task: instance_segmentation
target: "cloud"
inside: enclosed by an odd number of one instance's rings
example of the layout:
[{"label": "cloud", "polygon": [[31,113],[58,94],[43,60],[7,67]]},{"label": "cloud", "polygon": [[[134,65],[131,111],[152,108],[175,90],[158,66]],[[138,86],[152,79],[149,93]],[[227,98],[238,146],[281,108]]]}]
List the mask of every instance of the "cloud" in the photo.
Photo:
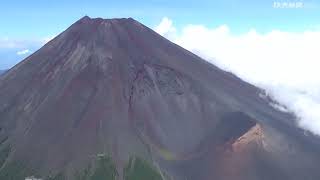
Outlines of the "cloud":
[{"label": "cloud", "polygon": [[54,36],[50,36],[46,37],[41,40],[42,44],[43,45],[47,43],[53,39],[54,39],[54,37],[58,36],[56,35]]},{"label": "cloud", "polygon": [[32,52],[28,49],[23,50],[19,51],[18,50],[17,55],[25,55],[30,53]]},{"label": "cloud", "polygon": [[176,31],[175,27],[173,27],[173,23],[172,22],[169,18],[165,17],[163,17],[159,25],[154,28],[157,33],[161,34],[161,35],[171,39],[175,37],[172,37],[175,35]]},{"label": "cloud", "polygon": [[284,105],[298,116],[300,126],[313,132],[320,135],[320,75],[319,71],[320,63],[320,56],[318,43],[320,42],[320,30],[308,30],[298,33],[275,30],[263,34],[259,33],[254,29],[249,30],[245,33],[239,34],[233,34],[228,25],[223,25],[213,28],[209,28],[203,25],[197,25],[191,24],[183,27],[177,32],[170,19],[164,18],[155,30],[160,34],[183,47],[193,52],[223,69],[232,72],[241,78],[255,85],[265,89],[275,100]]}]

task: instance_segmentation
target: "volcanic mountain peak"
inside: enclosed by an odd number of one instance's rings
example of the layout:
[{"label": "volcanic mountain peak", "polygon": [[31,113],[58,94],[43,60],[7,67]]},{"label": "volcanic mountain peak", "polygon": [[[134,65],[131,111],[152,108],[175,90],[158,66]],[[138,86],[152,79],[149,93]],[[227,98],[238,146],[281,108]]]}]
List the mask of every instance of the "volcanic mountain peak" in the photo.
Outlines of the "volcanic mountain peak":
[{"label": "volcanic mountain peak", "polygon": [[[69,56],[66,58],[58,58],[65,62],[70,57],[70,61],[80,60],[74,56],[82,56],[83,61],[99,61],[99,64],[109,62],[113,59],[114,60],[118,56],[125,56],[125,62],[121,62],[131,66],[139,64],[140,66],[148,62],[151,63],[156,59],[154,52],[155,50],[159,51],[158,47],[164,45],[156,44],[153,42],[169,44],[164,39],[147,27],[131,18],[118,18],[112,19],[92,18],[85,16],[76,22],[66,30],[46,45],[47,49],[52,53],[56,52],[56,54],[60,56],[63,54]],[[72,65],[79,64],[77,63],[72,63]]]},{"label": "volcanic mountain peak", "polygon": [[[232,167],[239,170],[235,180],[250,179],[301,179],[306,175],[312,179],[318,179],[320,171],[308,172],[314,167],[318,167],[320,160],[318,142],[318,138],[306,137],[291,121],[295,118],[290,114],[276,110],[263,99],[259,97],[260,90],[231,74],[221,70],[188,51],[172,43],[133,19],[108,19],[84,17],[15,67],[0,77],[0,154],[2,158],[0,162],[0,180],[12,163],[22,162],[44,176],[50,173],[58,174],[64,170],[70,177],[74,170],[85,167],[96,155],[108,154],[112,157],[119,175],[119,179],[123,179],[123,171],[131,156],[142,157],[152,163],[171,180],[197,179],[201,180],[214,179],[227,179],[220,173],[219,166],[229,174],[228,168]],[[242,158],[242,151],[233,153],[238,159],[229,161],[223,158],[217,149],[231,141],[237,140],[235,146],[246,149],[246,158]],[[247,146],[262,139],[273,149],[267,151],[259,146]],[[293,155],[286,153],[292,146],[295,150]],[[287,148],[275,151],[275,147],[282,147],[285,143]],[[232,166],[236,160],[241,160],[239,164]],[[255,170],[242,171],[242,167]],[[18,179],[7,177],[3,179]],[[281,165],[281,170],[276,169]],[[282,172],[274,175],[278,171]]]},{"label": "volcanic mountain peak", "polygon": [[97,27],[100,28],[104,28],[112,26],[122,26],[126,24],[128,24],[132,26],[133,28],[133,25],[137,25],[141,26],[141,24],[132,18],[114,18],[110,19],[96,18],[90,18],[89,16],[85,16],[79,20],[74,24],[77,25],[81,25],[81,26],[83,29],[86,25],[87,27],[88,28],[97,29]]},{"label": "volcanic mountain peak", "polygon": [[[124,28],[127,27],[131,27],[128,29],[137,28],[148,28],[146,27],[137,21],[130,17],[131,18],[114,18],[110,19],[96,18],[91,18],[88,16],[84,16],[84,17],[77,21],[71,28],[74,28],[74,26],[78,26],[78,28],[90,28],[95,30],[112,27],[115,28],[121,26]],[[117,35],[115,34],[114,34],[115,36]]]},{"label": "volcanic mountain peak", "polygon": [[87,16],[85,16],[78,20],[79,21],[84,23],[87,22],[87,23],[92,22],[114,22],[127,21],[131,21],[131,22],[133,21],[138,22],[136,21],[132,18],[131,17],[127,18],[116,18],[106,19],[98,17],[99,18],[92,18],[86,15]]}]

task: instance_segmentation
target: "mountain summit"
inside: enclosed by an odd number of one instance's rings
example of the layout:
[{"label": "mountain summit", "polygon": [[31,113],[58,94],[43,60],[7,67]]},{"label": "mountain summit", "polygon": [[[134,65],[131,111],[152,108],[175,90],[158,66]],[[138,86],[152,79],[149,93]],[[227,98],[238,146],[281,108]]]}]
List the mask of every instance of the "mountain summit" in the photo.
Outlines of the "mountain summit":
[{"label": "mountain summit", "polygon": [[128,171],[135,166],[128,165],[137,162],[138,157],[151,166],[162,179],[171,180],[260,180],[264,179],[283,180],[319,179],[320,152],[319,139],[295,126],[295,118],[292,114],[280,111],[272,106],[268,98],[263,98],[263,91],[243,81],[232,74],[224,71],[160,36],[152,30],[131,18],[115,19],[90,18],[85,16],[30,56],[0,77],[0,177],[18,179],[34,175],[45,178],[50,175],[72,179],[77,179],[74,174],[86,168],[96,157],[107,156],[113,160],[116,171],[116,179],[130,180]]}]

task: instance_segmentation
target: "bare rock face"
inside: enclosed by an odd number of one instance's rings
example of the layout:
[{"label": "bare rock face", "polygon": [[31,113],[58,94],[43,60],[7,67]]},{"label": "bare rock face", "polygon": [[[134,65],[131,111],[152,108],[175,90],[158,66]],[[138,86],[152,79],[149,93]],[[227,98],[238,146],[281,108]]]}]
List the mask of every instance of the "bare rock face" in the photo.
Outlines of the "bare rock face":
[{"label": "bare rock face", "polygon": [[3,170],[11,162],[21,162],[42,176],[63,171],[69,174],[86,165],[95,156],[109,153],[114,160],[119,173],[119,179],[123,178],[122,170],[132,155],[139,156],[154,164],[166,179],[179,180],[191,179],[198,180],[259,180],[266,179],[283,180],[320,179],[320,173],[317,169],[320,164],[320,140],[312,135],[307,135],[294,124],[295,117],[291,114],[280,112],[259,96],[261,90],[245,82],[231,74],[223,71],[167,40],[133,19],[92,19],[85,16],[36,52],[17,65],[0,78],[0,134],[1,142],[0,149],[11,147],[1,164]]}]

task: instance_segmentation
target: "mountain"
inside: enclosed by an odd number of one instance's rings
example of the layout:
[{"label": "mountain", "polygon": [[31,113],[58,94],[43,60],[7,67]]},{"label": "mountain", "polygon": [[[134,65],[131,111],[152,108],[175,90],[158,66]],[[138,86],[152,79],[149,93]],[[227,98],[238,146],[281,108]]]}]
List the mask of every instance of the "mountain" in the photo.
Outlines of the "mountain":
[{"label": "mountain", "polygon": [[0,75],[1,75],[7,71],[5,70],[0,70]]},{"label": "mountain", "polygon": [[296,127],[296,116],[287,112],[280,111],[271,105],[272,101],[263,95],[263,91],[222,70],[162,37],[150,29],[131,18],[115,19],[107,19],[83,17],[40,49],[0,77],[0,128],[0,179],[23,179],[28,176],[35,176],[50,179],[97,179],[102,177],[106,179],[147,180],[153,179],[180,180],[261,180],[266,179],[283,180],[320,179],[320,150],[319,138]]}]

